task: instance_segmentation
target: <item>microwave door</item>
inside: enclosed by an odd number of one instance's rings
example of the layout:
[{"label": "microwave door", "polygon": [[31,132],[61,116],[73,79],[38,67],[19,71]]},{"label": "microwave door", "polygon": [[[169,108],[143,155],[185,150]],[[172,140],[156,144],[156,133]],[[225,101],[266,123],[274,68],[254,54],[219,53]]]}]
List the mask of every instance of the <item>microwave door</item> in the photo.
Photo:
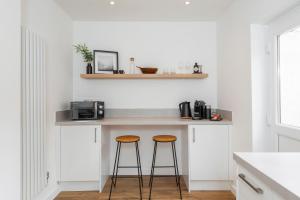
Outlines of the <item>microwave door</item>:
[{"label": "microwave door", "polygon": [[91,110],[80,110],[80,112],[78,114],[78,119],[93,119],[94,115],[94,112],[91,112]]}]

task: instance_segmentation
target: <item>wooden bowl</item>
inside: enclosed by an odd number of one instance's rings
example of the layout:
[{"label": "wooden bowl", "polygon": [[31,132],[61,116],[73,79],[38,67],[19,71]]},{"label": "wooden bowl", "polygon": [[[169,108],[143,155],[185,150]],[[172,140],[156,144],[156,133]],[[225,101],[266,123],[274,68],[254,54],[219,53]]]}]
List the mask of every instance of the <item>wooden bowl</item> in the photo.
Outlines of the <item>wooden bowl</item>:
[{"label": "wooden bowl", "polygon": [[158,68],[148,67],[136,67],[140,69],[143,74],[156,74],[158,70]]}]

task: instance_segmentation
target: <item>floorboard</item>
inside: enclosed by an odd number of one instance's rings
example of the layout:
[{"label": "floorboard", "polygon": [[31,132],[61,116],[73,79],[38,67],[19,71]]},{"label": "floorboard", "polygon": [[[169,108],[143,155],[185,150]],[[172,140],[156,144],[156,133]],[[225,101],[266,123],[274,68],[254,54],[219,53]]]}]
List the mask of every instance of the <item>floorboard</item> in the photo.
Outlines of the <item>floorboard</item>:
[{"label": "floorboard", "polygon": [[[154,200],[172,200],[179,199],[179,195],[174,178],[155,178],[153,183],[152,198]],[[117,186],[113,191],[112,196],[112,200],[130,200],[139,199],[139,193],[138,180],[133,178],[128,179],[122,178],[123,179],[118,179]],[[235,200],[234,196],[231,192],[227,191],[200,191],[188,193],[187,188],[182,181],[182,189],[183,199],[190,200]],[[101,194],[96,191],[90,192],[63,192],[58,195],[55,200],[101,200],[108,199],[109,192],[110,186],[110,181],[108,181],[105,186],[104,190]],[[148,199],[149,191],[148,185],[149,177],[144,177],[143,199]]]}]

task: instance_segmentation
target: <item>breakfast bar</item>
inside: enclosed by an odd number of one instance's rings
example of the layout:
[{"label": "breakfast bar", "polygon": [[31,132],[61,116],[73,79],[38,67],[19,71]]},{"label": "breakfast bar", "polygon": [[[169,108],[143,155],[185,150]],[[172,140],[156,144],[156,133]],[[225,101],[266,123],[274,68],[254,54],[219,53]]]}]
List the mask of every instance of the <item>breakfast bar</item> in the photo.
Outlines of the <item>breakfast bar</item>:
[{"label": "breakfast bar", "polygon": [[[177,137],[176,146],[178,161],[179,173],[189,191],[198,190],[231,190],[233,177],[232,168],[231,133],[230,135],[232,122],[230,111],[220,111],[225,118],[221,121],[182,119],[176,114],[177,110],[119,110],[117,111],[108,111],[107,116],[101,120],[71,120],[67,111],[58,112],[56,125],[60,128],[60,137],[58,155],[60,162],[58,169],[60,176],[59,182],[64,189],[70,191],[77,190],[98,190],[101,192],[108,179],[112,174],[114,163],[114,155],[117,147],[114,138],[124,135],[136,135],[141,138],[140,143],[141,163],[143,175],[149,175],[150,171],[153,147],[152,137],[159,134],[168,135],[173,135]],[[131,165],[136,163],[136,158],[132,146],[125,144],[122,148],[122,156],[120,162],[124,165]],[[170,149],[167,144],[163,144],[158,147],[160,152],[157,161],[158,165],[170,165],[172,162]],[[135,169],[122,169],[119,175],[138,175]],[[161,174],[174,175],[174,170],[170,169],[157,169],[156,173]]]}]

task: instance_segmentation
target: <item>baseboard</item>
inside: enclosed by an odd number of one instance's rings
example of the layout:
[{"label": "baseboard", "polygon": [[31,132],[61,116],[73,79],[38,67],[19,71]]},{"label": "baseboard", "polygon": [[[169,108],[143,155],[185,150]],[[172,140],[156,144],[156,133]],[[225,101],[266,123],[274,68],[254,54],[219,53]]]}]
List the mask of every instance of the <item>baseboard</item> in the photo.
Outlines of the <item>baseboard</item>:
[{"label": "baseboard", "polygon": [[33,199],[38,200],[54,200],[58,195],[61,191],[59,187],[57,186],[59,185],[54,185],[51,187],[46,188],[43,192],[42,192],[35,198]]},{"label": "baseboard", "polygon": [[212,191],[216,190],[225,191],[230,191],[231,189],[231,181],[190,181],[190,183],[189,190],[192,191]]},{"label": "baseboard", "polygon": [[186,188],[187,186],[189,193],[190,191],[189,180],[189,176],[187,175],[181,175],[181,178],[182,176],[184,183],[185,181]]},{"label": "baseboard", "polygon": [[57,189],[50,194],[49,195],[47,198],[47,200],[53,200],[58,196],[61,191],[58,187]]},{"label": "baseboard", "polygon": [[234,181],[231,185],[231,191],[236,197],[236,184],[235,186]]},{"label": "baseboard", "polygon": [[92,181],[88,182],[61,182],[59,183],[60,191],[99,191],[100,188],[99,183],[98,181]]},{"label": "baseboard", "polygon": [[100,188],[99,192],[102,192],[104,189],[106,183],[110,176],[106,175],[102,175],[100,183],[100,187],[98,188]]}]

